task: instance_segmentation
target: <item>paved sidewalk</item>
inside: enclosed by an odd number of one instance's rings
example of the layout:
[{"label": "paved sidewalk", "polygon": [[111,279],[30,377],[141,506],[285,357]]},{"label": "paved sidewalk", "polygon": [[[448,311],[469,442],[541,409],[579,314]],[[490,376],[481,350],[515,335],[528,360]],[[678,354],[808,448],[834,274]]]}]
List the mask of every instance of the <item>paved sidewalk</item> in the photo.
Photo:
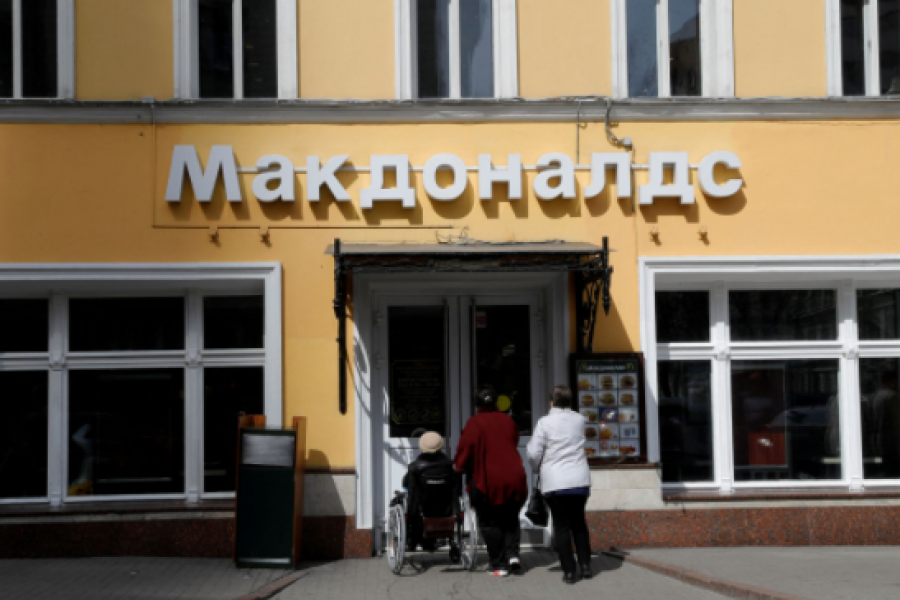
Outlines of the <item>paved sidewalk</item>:
[{"label": "paved sidewalk", "polygon": [[587,599],[642,600],[661,598],[668,600],[722,600],[722,596],[690,586],[615,559],[603,556],[595,557],[593,563],[595,578],[589,581],[581,581],[573,586],[563,585],[556,555],[548,551],[526,552],[523,557],[525,569],[522,575],[500,579],[487,576],[485,563],[476,572],[469,572],[449,563],[445,553],[415,559],[419,570],[409,566],[398,576],[391,573],[384,558],[342,561],[319,567],[274,597],[279,600],[377,600],[494,599],[505,598],[547,600]]},{"label": "paved sidewalk", "polygon": [[224,559],[136,558],[99,558],[20,560],[0,560],[0,600],[85,600],[104,599],[129,600],[133,598],[197,600],[229,600],[252,592],[291,572],[280,570],[236,570],[230,560]]},{"label": "paved sidewalk", "polygon": [[693,570],[706,575],[816,600],[843,600],[847,599],[894,600],[900,596],[900,546],[880,547],[801,547],[793,548],[771,547],[735,548],[661,549],[632,551],[632,555]]}]

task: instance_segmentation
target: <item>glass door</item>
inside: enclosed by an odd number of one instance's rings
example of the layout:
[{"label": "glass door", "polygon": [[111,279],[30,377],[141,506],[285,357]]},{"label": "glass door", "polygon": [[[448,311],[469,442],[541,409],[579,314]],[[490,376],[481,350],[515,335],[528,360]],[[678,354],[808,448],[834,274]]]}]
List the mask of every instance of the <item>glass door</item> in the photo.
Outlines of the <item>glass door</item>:
[{"label": "glass door", "polygon": [[[403,488],[402,481],[410,463],[419,455],[418,440],[419,430],[438,431],[445,439],[445,453],[453,458],[462,428],[474,412],[473,397],[478,385],[491,384],[498,394],[498,408],[512,417],[520,428],[519,450],[531,483],[531,471],[527,464],[526,447],[536,422],[546,411],[544,364],[544,335],[540,297],[517,294],[486,296],[438,294],[381,297],[376,305],[377,362],[379,371],[377,396],[382,421],[380,463],[382,472],[381,515],[385,514],[394,492]],[[543,529],[535,531],[523,516],[523,544],[544,544],[546,540]]]}]

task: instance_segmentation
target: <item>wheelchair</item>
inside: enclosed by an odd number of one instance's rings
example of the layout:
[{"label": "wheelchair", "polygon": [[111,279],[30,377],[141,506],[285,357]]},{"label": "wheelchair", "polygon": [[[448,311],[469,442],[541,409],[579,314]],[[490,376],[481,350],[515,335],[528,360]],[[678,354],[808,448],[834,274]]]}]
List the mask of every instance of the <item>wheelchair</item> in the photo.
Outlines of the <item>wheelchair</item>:
[{"label": "wheelchair", "polygon": [[[474,510],[470,505],[465,494],[461,500],[461,517],[432,518],[423,517],[421,537],[423,542],[433,542],[424,552],[434,553],[442,546],[441,541],[451,545],[451,562],[461,562],[463,569],[474,571],[476,567],[479,544],[479,538],[477,518]],[[407,561],[409,536],[408,494],[406,491],[396,491],[386,521],[387,547],[385,552],[391,572],[398,575]],[[453,551],[454,543],[459,556],[458,560],[454,560]]]}]

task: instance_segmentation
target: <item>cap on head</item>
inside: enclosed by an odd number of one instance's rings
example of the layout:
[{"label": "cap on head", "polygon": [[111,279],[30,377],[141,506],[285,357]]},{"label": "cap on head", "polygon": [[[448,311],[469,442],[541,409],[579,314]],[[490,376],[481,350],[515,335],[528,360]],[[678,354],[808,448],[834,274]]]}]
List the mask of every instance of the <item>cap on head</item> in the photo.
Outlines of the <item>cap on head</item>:
[{"label": "cap on head", "polygon": [[443,449],[443,440],[440,434],[430,431],[420,436],[419,443],[420,450],[424,453],[436,453]]}]

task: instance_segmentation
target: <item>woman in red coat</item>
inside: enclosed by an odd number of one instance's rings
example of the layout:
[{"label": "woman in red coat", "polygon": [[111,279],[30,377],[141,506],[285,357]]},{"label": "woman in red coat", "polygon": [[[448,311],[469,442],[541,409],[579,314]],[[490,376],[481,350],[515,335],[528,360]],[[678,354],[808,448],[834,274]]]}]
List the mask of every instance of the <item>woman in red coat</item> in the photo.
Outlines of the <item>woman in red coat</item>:
[{"label": "woman in red coat", "polygon": [[485,540],[490,560],[490,575],[506,577],[510,570],[520,568],[519,550],[520,542],[519,513],[528,496],[526,475],[518,449],[519,430],[512,418],[496,409],[496,397],[491,386],[484,386],[475,393],[476,414],[468,420],[462,432],[454,461],[456,470],[467,475],[469,497],[478,517],[479,527]]}]

